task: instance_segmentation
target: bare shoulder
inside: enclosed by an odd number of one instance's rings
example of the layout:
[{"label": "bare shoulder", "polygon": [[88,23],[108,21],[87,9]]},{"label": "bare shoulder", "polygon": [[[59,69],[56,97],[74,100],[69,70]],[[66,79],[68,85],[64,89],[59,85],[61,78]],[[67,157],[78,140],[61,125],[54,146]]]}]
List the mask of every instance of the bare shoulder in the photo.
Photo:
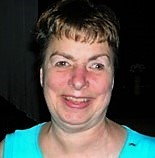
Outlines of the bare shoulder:
[{"label": "bare shoulder", "polygon": [[3,147],[4,141],[3,139],[0,143],[0,158],[4,157],[3,156]]}]

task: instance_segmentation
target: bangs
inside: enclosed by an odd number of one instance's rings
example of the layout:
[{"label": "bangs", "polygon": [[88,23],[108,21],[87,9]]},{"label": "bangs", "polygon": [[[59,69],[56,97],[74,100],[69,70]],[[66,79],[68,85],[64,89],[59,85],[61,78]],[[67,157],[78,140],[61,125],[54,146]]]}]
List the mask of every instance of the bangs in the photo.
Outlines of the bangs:
[{"label": "bangs", "polygon": [[96,26],[97,25],[89,24],[85,24],[77,25],[72,23],[72,24],[64,22],[59,22],[57,21],[55,29],[52,28],[52,33],[56,38],[60,39],[65,36],[66,38],[81,42],[88,43],[95,43],[93,42],[101,43],[107,41],[108,35],[104,28]]}]

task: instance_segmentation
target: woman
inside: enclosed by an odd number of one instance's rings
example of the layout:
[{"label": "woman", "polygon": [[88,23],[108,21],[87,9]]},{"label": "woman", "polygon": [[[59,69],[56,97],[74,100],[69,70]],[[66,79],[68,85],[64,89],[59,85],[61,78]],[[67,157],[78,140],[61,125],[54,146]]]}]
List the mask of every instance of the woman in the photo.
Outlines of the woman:
[{"label": "woman", "polygon": [[18,130],[11,134],[6,136],[4,140],[1,144],[1,154],[5,158],[31,157],[60,158],[117,158],[151,158],[155,157],[155,153],[152,148],[155,148],[155,139],[151,137],[141,134],[125,126],[120,125],[107,118],[106,115],[112,92],[114,83],[114,67],[119,45],[119,23],[115,15],[112,10],[105,6],[96,6],[85,0],[61,0],[43,13],[37,22],[36,37],[38,43],[40,47],[42,60],[40,71],[40,81],[48,108],[51,115],[51,121],[39,124],[29,129],[23,130]]}]

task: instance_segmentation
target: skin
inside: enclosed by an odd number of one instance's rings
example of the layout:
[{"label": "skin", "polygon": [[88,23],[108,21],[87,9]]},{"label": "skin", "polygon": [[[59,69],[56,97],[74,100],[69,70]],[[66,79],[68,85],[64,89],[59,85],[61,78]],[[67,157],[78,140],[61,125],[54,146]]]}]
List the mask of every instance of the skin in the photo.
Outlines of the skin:
[{"label": "skin", "polygon": [[3,148],[4,140],[0,142],[0,158],[2,158],[3,154]]},{"label": "skin", "polygon": [[72,158],[70,157],[81,158],[92,157],[99,158],[104,155],[107,158],[117,158],[124,142],[126,133],[123,127],[106,118],[106,113],[110,100],[114,82],[113,57],[107,42],[101,43],[87,43],[77,42],[73,40],[63,37],[60,39],[54,38],[50,41],[46,51],[45,61],[42,68],[40,70],[40,80],[47,105],[52,117],[52,121],[45,124],[40,135],[40,145],[45,157],[63,157]]},{"label": "skin", "polygon": [[79,130],[85,130],[93,126],[104,119],[111,95],[112,90],[113,86],[113,70],[112,55],[110,54],[110,50],[106,42],[104,43],[95,43],[91,44],[87,43],[76,42],[73,40],[69,40],[64,37],[60,40],[56,39],[52,40],[47,49],[47,55],[45,61],[45,65],[43,69],[41,69],[41,83],[43,87],[45,97],[49,110],[56,122],[56,126],[58,126],[64,130],[71,130],[71,132]]}]

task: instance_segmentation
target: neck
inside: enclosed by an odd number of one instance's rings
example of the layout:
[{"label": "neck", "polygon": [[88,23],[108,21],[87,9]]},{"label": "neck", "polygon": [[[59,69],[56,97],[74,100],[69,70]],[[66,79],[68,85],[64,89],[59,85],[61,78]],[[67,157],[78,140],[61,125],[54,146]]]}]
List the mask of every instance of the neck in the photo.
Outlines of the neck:
[{"label": "neck", "polygon": [[60,146],[67,152],[74,152],[72,153],[86,151],[86,149],[98,148],[102,145],[103,147],[103,143],[108,144],[108,140],[110,131],[110,126],[107,120],[106,118],[106,120],[99,123],[95,126],[94,127],[81,132],[79,131],[76,133],[67,132],[59,128],[58,128],[52,124],[51,124],[48,132],[52,137],[52,141],[55,141],[56,145],[60,147]]}]

